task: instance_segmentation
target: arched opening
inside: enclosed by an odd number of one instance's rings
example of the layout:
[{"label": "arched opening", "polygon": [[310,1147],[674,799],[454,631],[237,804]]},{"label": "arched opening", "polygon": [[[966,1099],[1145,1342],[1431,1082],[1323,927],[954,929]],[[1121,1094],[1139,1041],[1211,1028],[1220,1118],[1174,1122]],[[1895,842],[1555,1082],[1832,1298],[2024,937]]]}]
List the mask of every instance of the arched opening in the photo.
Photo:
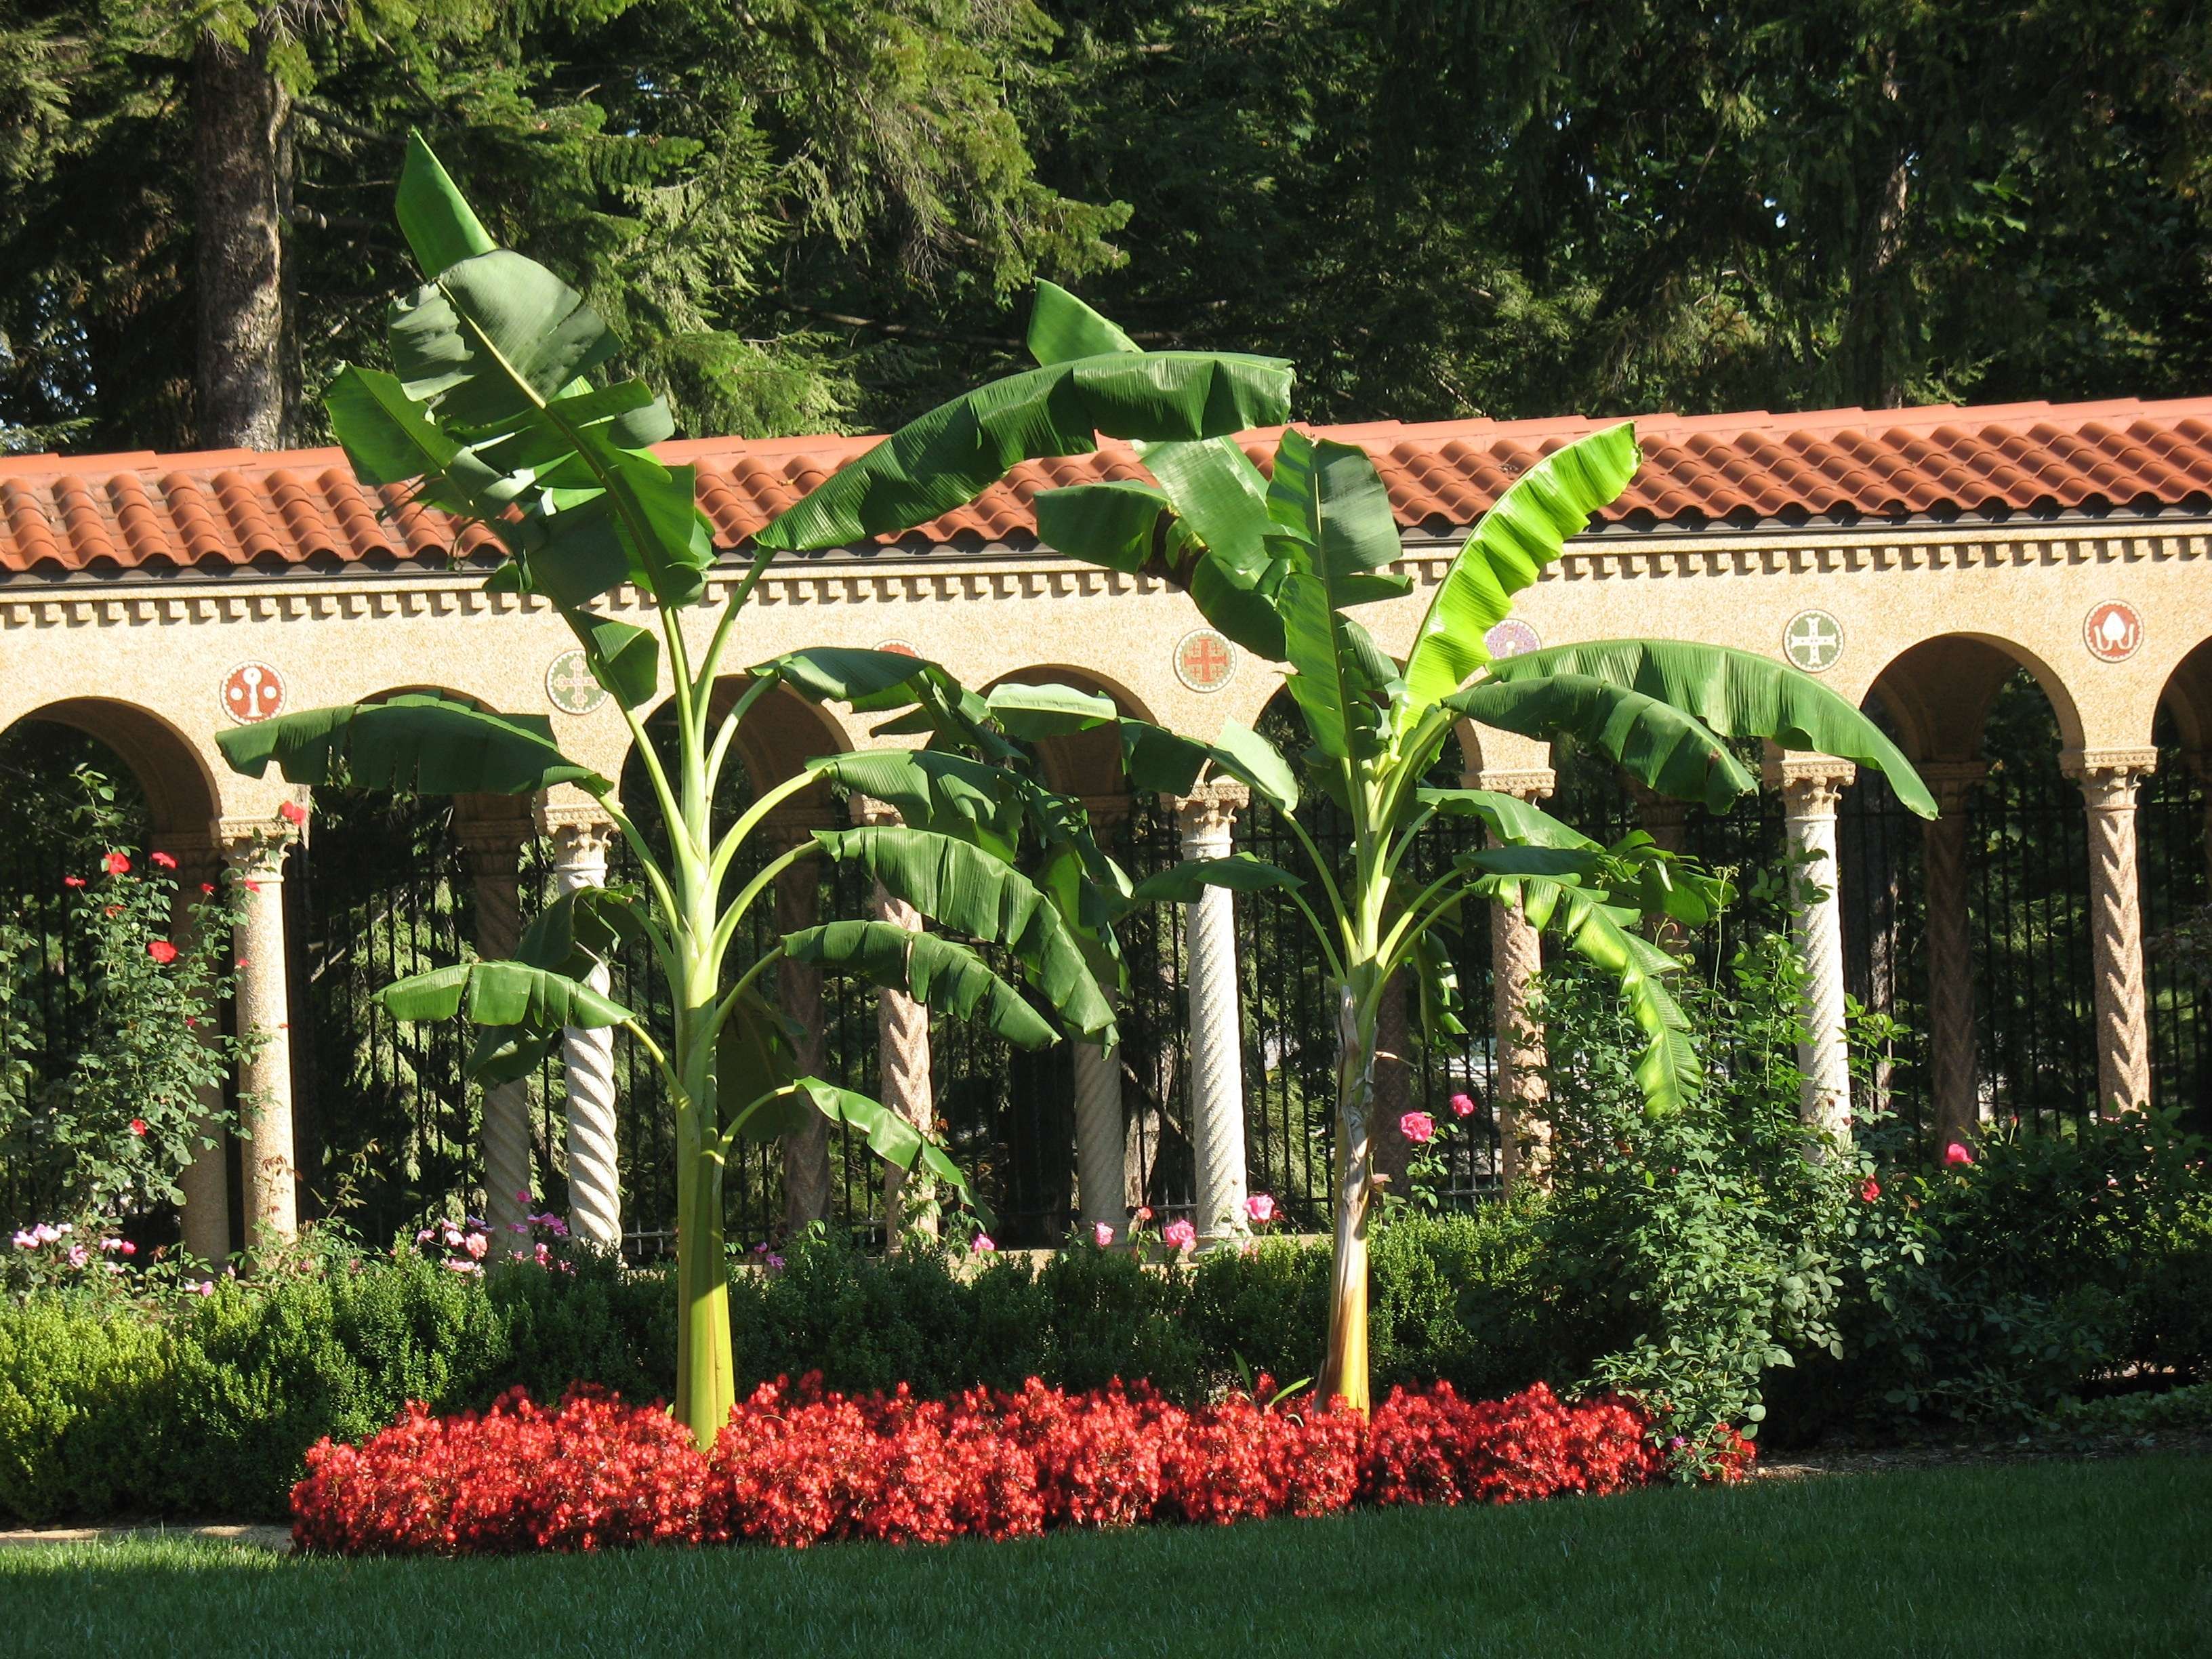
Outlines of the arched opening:
[{"label": "arched opening", "polygon": [[[101,1054],[117,1016],[100,995],[103,952],[89,896],[105,853],[125,852],[136,871],[178,883],[185,897],[211,875],[210,830],[216,811],[212,783],[185,738],[151,712],[106,699],[79,698],[47,704],[0,732],[0,779],[9,800],[9,832],[0,849],[0,975],[7,981],[0,1011],[0,1139],[11,1151],[0,1163],[0,1222],[9,1227],[68,1218],[82,1171],[73,1141],[51,1132],[62,1116],[76,1135],[93,1133],[103,1111],[118,1135],[134,1105],[101,1088]],[[132,1233],[153,1243],[175,1237],[174,1209],[163,1203],[122,1219]],[[181,865],[172,878],[148,860],[155,851]]]},{"label": "arched opening", "polygon": [[2138,811],[2153,1099],[2160,1105],[2183,1108],[2196,1131],[2212,1127],[2212,641],[2206,641],[2181,661],[2163,690],[2153,736],[2159,752],[2158,769],[2140,789]]},{"label": "arched opening", "polygon": [[[1906,826],[1886,785],[1871,779],[1858,787],[1865,839],[1881,842],[1899,889],[1891,908],[1892,1004],[1917,1030],[1900,1051],[1915,1063],[1898,1072],[1893,1102],[1931,1126],[1941,1117],[1952,1133],[1992,1118],[2050,1125],[2093,1109],[2097,1085],[2085,817],[2080,787],[2061,770],[2061,751],[2078,742],[2081,725],[2069,694],[2049,666],[2006,641],[1958,635],[1923,641],[1894,658],[1875,683],[1874,698],[1947,807],[1946,820],[1917,832]],[[1929,956],[1948,957],[1942,940],[1958,927],[1971,1000],[1959,998],[1960,975]],[[1863,975],[1879,968],[1881,953],[1860,941]],[[1872,976],[1861,979],[1870,1001],[1884,989]],[[1917,833],[1921,842],[1917,861],[1905,841]]]}]

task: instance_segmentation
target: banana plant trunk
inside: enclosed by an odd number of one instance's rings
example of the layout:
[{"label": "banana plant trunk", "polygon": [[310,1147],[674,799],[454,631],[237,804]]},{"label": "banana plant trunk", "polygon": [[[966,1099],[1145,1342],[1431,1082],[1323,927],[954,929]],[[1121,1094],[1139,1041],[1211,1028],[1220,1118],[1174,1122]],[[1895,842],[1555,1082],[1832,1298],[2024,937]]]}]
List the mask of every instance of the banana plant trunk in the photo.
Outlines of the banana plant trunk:
[{"label": "banana plant trunk", "polygon": [[[729,1420],[735,1398],[728,1294],[723,1184],[726,1157],[720,1139],[714,1043],[709,1036],[717,999],[711,958],[702,955],[688,965],[682,1005],[676,1016],[677,1064],[685,1097],[677,1103],[679,1170],[677,1258],[678,1319],[677,1416],[702,1450],[708,1449]],[[712,939],[713,890],[702,882],[702,891],[693,896],[694,908],[708,919],[706,927],[691,929],[694,940]]]},{"label": "banana plant trunk", "polygon": [[1363,1417],[1370,1411],[1369,1340],[1369,1222],[1372,1203],[1376,1046],[1375,1015],[1359,971],[1339,988],[1337,1096],[1333,1181],[1334,1207],[1327,1348],[1317,1393],[1323,1401],[1337,1395]]}]

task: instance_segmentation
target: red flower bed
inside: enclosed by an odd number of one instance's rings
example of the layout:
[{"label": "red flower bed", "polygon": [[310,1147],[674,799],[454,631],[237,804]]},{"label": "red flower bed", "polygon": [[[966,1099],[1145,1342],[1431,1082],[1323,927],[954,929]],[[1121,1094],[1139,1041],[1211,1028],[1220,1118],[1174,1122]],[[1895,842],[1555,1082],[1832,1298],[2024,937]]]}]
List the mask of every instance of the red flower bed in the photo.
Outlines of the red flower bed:
[{"label": "red flower bed", "polygon": [[[1355,1504],[1501,1503],[1569,1493],[1607,1493],[1661,1479],[1668,1465],[1641,1412],[1618,1401],[1562,1402],[1541,1384],[1504,1401],[1464,1401],[1445,1383],[1419,1392],[1395,1391],[1367,1423],[1342,1410],[1262,1406],[1243,1394],[1194,1410],[1176,1407],[1144,1387],[1067,1394],[1032,1381],[1013,1395],[979,1389],[945,1401],[830,1394],[814,1378],[763,1386],[738,1405],[711,1452],[702,1455],[666,1413],[580,1386],[550,1409],[514,1390],[485,1412],[438,1419],[418,1405],[360,1447],[324,1441],[307,1453],[309,1474],[294,1490],[295,1540],[301,1548],[351,1553],[478,1553],[755,1540],[794,1547],[842,1538],[928,1542],[1176,1520],[1216,1523],[1280,1515],[1317,1516]],[[1719,1462],[1723,1479],[1740,1477],[1753,1454],[1735,1437]]]}]

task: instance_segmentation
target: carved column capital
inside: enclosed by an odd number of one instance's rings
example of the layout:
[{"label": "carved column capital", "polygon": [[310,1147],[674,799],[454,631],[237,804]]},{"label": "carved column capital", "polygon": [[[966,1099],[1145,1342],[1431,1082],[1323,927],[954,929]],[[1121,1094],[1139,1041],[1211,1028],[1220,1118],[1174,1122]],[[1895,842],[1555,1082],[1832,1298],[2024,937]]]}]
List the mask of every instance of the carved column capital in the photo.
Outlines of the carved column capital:
[{"label": "carved column capital", "polygon": [[1762,769],[1765,783],[1782,795],[1786,815],[1795,817],[1833,817],[1842,792],[1855,781],[1857,768],[1850,763],[1824,756],[1791,754],[1766,761]]},{"label": "carved column capital", "polygon": [[2077,782],[2090,811],[2107,811],[2133,809],[2137,787],[2155,771],[2159,755],[2154,746],[2094,750],[2066,749],[2060,755],[2061,773]]},{"label": "carved column capital", "polygon": [[216,821],[214,842],[224,865],[244,878],[259,882],[282,881],[283,853],[299,838],[298,828],[282,819],[223,818]]},{"label": "carved column capital", "polygon": [[1556,770],[1547,768],[1502,769],[1488,768],[1462,772],[1461,780],[1462,787],[1511,795],[1529,802],[1549,798],[1556,788]]},{"label": "carved column capital", "polygon": [[1235,815],[1249,804],[1249,790],[1244,784],[1231,779],[1215,778],[1198,786],[1188,795],[1163,795],[1162,799],[1177,815],[1187,856],[1203,856],[1199,848],[1218,849],[1220,854],[1228,850]]},{"label": "carved column capital", "polygon": [[1095,830],[1105,830],[1117,827],[1130,818],[1133,807],[1133,799],[1124,793],[1080,796],[1079,803]]},{"label": "carved column capital", "polygon": [[848,808],[854,821],[861,824],[872,827],[895,827],[904,822],[896,808],[884,802],[856,791],[848,797]]},{"label": "carved column capital", "polygon": [[1983,759],[1949,759],[1915,763],[1915,769],[1935,797],[1941,818],[1950,818],[1965,812],[1973,792],[1988,775],[1989,763]]},{"label": "carved column capital", "polygon": [[553,841],[556,867],[577,868],[595,866],[603,872],[617,830],[597,805],[550,805],[541,802],[533,812],[538,832]]}]

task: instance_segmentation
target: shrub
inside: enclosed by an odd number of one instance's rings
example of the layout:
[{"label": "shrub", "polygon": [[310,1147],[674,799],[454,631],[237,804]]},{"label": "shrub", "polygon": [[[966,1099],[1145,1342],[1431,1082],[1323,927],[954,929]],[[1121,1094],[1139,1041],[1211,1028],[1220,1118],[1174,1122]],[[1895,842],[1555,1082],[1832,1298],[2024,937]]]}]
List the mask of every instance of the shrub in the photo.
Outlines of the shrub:
[{"label": "shrub", "polygon": [[[1243,1392],[1187,1409],[1146,1389],[1060,1392],[1031,1379],[1018,1394],[975,1388],[944,1401],[921,1401],[905,1389],[855,1397],[825,1391],[813,1378],[764,1384],[739,1403],[711,1451],[702,1455],[662,1409],[626,1407],[599,1389],[577,1389],[549,1411],[517,1389],[483,1413],[438,1419],[417,1404],[359,1447],[325,1440],[313,1447],[291,1502],[300,1547],[342,1553],[465,1554],[753,1540],[795,1548],[847,1538],[924,1543],[1177,1520],[1200,1523],[1338,1512],[1355,1502],[1499,1503],[1564,1494],[1610,1492],[1661,1477],[1666,1461],[1645,1437],[1650,1420],[1619,1401],[1565,1406],[1540,1387],[1509,1401],[1465,1403],[1445,1385],[1422,1395],[1396,1391],[1370,1425],[1339,1409],[1287,1409]],[[1718,1473],[1739,1477],[1749,1456],[1740,1443]]]}]

